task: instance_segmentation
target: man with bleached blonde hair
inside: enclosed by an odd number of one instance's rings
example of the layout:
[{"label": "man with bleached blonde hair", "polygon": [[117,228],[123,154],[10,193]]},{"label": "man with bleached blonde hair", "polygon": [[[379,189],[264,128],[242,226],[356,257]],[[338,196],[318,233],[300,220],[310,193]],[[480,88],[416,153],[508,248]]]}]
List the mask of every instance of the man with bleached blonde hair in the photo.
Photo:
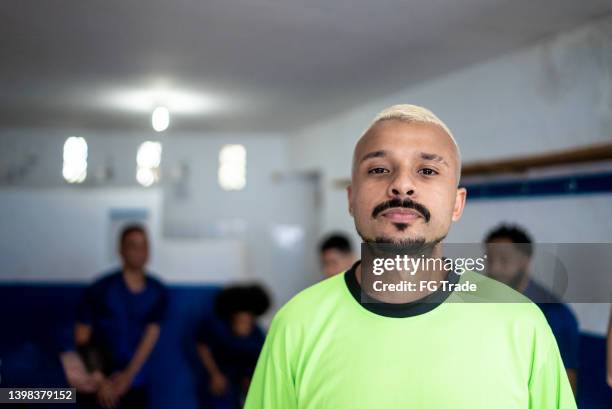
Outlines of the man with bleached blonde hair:
[{"label": "man with bleached blonde hair", "polygon": [[[370,286],[368,271],[372,270],[364,253],[371,246],[389,246],[410,255],[423,254],[444,261],[442,243],[452,224],[460,219],[466,202],[466,190],[459,186],[461,163],[459,148],[448,127],[428,109],[412,105],[396,105],[381,112],[358,141],[354,149],[351,183],[347,190],[349,212],[364,243],[362,250],[363,263],[359,261],[349,270],[306,289],[287,303],[274,318],[257,366],[246,401],[246,409],[379,409],[491,409],[576,409],[575,403],[554,338],[539,308],[511,289],[477,273],[453,270],[417,268],[409,274],[388,275],[391,288],[410,288],[411,284],[426,282],[435,286],[400,292],[379,291]],[[473,294],[465,294],[455,288],[472,288],[472,283],[479,290]],[[398,273],[401,269],[395,266],[388,273]]]}]

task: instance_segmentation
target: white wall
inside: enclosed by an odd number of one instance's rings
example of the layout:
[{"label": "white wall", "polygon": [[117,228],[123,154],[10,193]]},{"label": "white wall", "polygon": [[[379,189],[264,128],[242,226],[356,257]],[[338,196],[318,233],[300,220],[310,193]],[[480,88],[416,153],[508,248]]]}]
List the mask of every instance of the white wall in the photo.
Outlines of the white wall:
[{"label": "white wall", "polygon": [[[88,280],[111,265],[107,256],[111,251],[108,236],[110,209],[146,208],[152,216],[154,249],[151,267],[168,282],[215,283],[247,279],[261,280],[273,290],[277,305],[319,278],[315,247],[317,219],[314,180],[302,177],[285,178],[288,165],[288,140],[284,136],[263,134],[232,135],[200,134],[110,133],[88,130],[34,129],[0,129],[0,216],[3,228],[0,232],[0,281],[23,280]],[[247,151],[247,184],[244,190],[228,192],[221,189],[217,179],[220,147],[233,143],[243,144]],[[88,179],[83,185],[66,185],[61,176],[63,141],[70,135],[85,136],[89,146]],[[146,139],[161,141],[163,145],[162,164],[162,182],[152,189],[139,186],[135,180],[137,148]],[[100,179],[105,166],[113,171],[109,180]],[[292,254],[292,259],[278,256],[284,252]],[[184,175],[176,176],[180,168]]]},{"label": "white wall", "polygon": [[[351,233],[357,243],[353,222],[348,215],[346,193],[332,184],[336,180],[349,178],[351,155],[355,143],[377,112],[390,105],[400,103],[412,103],[428,107],[441,117],[453,131],[461,148],[464,162],[535,153],[612,140],[612,16],[547,39],[508,55],[464,69],[434,80],[401,90],[384,98],[372,101],[294,133],[291,146],[291,164],[298,169],[319,169],[322,176],[323,208],[321,231],[342,230]],[[612,195],[590,195],[577,197],[484,201],[468,202],[464,218],[451,229],[449,241],[478,242],[489,228],[503,220],[520,222],[530,229],[537,241],[564,242],[612,242]],[[604,331],[609,307],[603,305],[598,312],[581,314],[583,329],[599,333]]]},{"label": "white wall", "polygon": [[464,161],[502,157],[533,153],[612,140],[612,17],[592,23],[497,59],[461,70],[440,78],[399,91],[382,99],[364,102],[362,106],[293,133],[290,163],[298,169],[321,169],[324,180],[323,230],[338,229],[353,231],[353,225],[348,216],[345,192],[332,187],[332,181],[349,177],[351,154],[355,143],[377,112],[390,105],[398,103],[414,103],[428,107],[441,117],[453,131],[461,147]]}]

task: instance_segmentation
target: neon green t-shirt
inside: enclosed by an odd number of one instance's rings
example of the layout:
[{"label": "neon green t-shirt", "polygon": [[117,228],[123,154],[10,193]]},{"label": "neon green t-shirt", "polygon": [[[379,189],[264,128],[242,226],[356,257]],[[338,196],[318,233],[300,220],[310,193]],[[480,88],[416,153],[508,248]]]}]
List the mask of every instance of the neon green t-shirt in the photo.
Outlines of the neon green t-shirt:
[{"label": "neon green t-shirt", "polygon": [[[275,316],[257,365],[246,400],[245,409],[464,409],[537,409],[576,408],[574,397],[553,335],[540,309],[509,288],[477,273],[466,272],[458,282],[468,281],[478,283],[479,293],[449,293],[441,303],[412,303],[399,306],[387,304],[377,305],[359,303],[360,289],[353,269],[319,283],[303,291],[286,304]],[[488,293],[496,294],[490,299],[499,300],[500,295],[510,301],[515,297],[519,302],[486,302]]]}]

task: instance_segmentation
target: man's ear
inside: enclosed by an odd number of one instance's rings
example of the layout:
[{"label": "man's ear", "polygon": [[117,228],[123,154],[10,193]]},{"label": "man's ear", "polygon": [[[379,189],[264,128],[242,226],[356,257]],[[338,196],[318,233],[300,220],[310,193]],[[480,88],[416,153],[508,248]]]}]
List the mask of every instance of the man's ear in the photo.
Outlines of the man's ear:
[{"label": "man's ear", "polygon": [[350,215],[353,216],[352,194],[352,186],[349,184],[346,189],[347,191],[348,206],[348,210]]},{"label": "man's ear", "polygon": [[467,194],[467,190],[462,187],[457,188],[455,202],[452,215],[452,221],[454,222],[458,221],[461,217],[465,206]]}]

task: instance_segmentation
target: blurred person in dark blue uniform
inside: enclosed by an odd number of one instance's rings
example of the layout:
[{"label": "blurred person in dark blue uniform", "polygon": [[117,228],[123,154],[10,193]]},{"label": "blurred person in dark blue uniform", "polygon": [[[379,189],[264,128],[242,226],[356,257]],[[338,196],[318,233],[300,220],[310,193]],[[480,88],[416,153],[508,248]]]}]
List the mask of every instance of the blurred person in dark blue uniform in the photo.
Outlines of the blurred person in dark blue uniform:
[{"label": "blurred person in dark blue uniform", "polygon": [[560,352],[572,389],[576,394],[580,336],[577,320],[572,310],[552,293],[530,278],[530,264],[533,253],[533,243],[531,238],[525,230],[515,225],[506,225],[502,224],[488,233],[485,239],[487,258],[487,272],[489,276],[508,285],[524,295],[539,306],[547,320],[556,339]]},{"label": "blurred person in dark blue uniform", "polygon": [[259,355],[264,343],[265,337],[264,332],[257,323],[257,318],[266,312],[271,302],[266,292],[259,285],[246,285],[229,287],[219,292],[215,300],[215,316],[202,323],[197,335],[197,350],[209,378],[209,391],[212,396],[212,408],[217,409],[234,409],[242,407]]},{"label": "blurred person in dark blue uniform", "polygon": [[[149,258],[149,244],[145,229],[139,225],[131,225],[124,228],[120,236],[119,248],[122,264],[121,268],[102,277],[85,290],[77,311],[77,321],[74,332],[76,348],[94,381],[93,393],[81,397],[79,401],[82,407],[125,408],[134,409],[147,407],[147,383],[146,374],[143,368],[159,337],[161,324],[165,314],[167,302],[167,290],[162,283],[145,272],[145,267]],[[79,364],[71,360],[75,373],[82,374]]]}]

